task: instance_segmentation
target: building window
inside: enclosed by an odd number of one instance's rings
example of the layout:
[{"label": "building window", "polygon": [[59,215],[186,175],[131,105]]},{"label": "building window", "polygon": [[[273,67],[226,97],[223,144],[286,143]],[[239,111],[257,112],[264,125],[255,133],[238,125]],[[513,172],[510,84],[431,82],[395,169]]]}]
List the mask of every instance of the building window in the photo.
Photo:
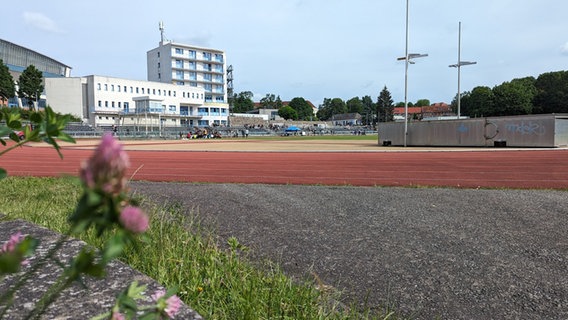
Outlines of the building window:
[{"label": "building window", "polygon": [[97,83],[97,90],[100,91],[101,89],[101,84],[99,83]]},{"label": "building window", "polygon": [[115,90],[115,86],[113,85],[111,85],[111,91],[114,92]]},{"label": "building window", "polygon": [[184,71],[180,70],[176,70],[176,79],[181,80],[185,79],[184,78]]},{"label": "building window", "polygon": [[157,55],[159,58],[160,56],[160,52],[158,50]]},{"label": "building window", "polygon": [[212,81],[212,74],[204,74],[203,76],[204,80],[208,81]]},{"label": "building window", "polygon": [[157,65],[158,69],[162,66],[161,65],[159,61]]},{"label": "building window", "polygon": [[174,105],[170,105],[168,110],[171,112],[175,112],[176,110],[176,106]]},{"label": "building window", "polygon": [[183,61],[181,60],[177,60],[175,61],[176,65],[176,68],[181,68],[179,69],[183,68]]},{"label": "building window", "polygon": [[143,87],[141,90],[142,94],[146,93],[145,92],[145,90]]},{"label": "building window", "polygon": [[139,88],[137,86],[136,88],[136,94],[140,93],[139,92]]},{"label": "building window", "polygon": [[104,86],[104,90],[107,91],[108,91],[108,84],[105,84]]},{"label": "building window", "polygon": [[118,102],[117,108],[118,107],[120,110],[121,106],[121,102]]},{"label": "building window", "polygon": [[101,107],[102,105],[102,101],[100,100],[98,100],[98,107]]},{"label": "building window", "polygon": [[192,61],[190,62],[189,63],[189,69],[192,70],[196,70],[196,62]]},{"label": "building window", "polygon": [[124,86],[124,90],[123,90],[126,94],[127,90],[127,86]]},{"label": "building window", "polygon": [[153,89],[152,94],[155,95],[156,93],[156,89]]},{"label": "building window", "polygon": [[218,62],[223,62],[223,55],[221,54],[215,54],[215,60]]},{"label": "building window", "polygon": [[133,87],[130,87],[130,93],[133,93]]},{"label": "building window", "polygon": [[177,81],[178,82],[175,84],[180,85],[182,86],[186,84],[182,81]]},{"label": "building window", "polygon": [[112,108],[115,108],[115,103],[113,100],[111,103]]},{"label": "building window", "polygon": [[203,59],[206,60],[210,61],[211,59],[211,53],[207,52],[203,52]]},{"label": "building window", "polygon": [[121,87],[119,84],[117,87],[117,91],[120,92],[121,92]]},{"label": "building window", "polygon": [[105,107],[109,108],[108,107],[108,101],[105,101]]},{"label": "building window", "polygon": [[175,48],[175,53],[178,54],[183,55],[183,49],[179,48]]},{"label": "building window", "polygon": [[190,82],[190,86],[193,87],[197,87],[197,83],[195,82]]},{"label": "building window", "polygon": [[192,50],[189,50],[189,58],[192,59],[196,59],[196,52]]}]

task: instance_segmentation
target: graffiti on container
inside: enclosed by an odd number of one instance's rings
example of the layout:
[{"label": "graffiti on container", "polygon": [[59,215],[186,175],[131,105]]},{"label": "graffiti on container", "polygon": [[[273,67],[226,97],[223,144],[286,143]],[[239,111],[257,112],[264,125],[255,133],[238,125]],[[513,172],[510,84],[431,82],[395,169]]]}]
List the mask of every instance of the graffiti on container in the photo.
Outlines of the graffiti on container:
[{"label": "graffiti on container", "polygon": [[506,129],[511,132],[518,133],[522,135],[543,135],[545,132],[545,126],[542,125],[536,122],[528,121],[530,122],[521,121],[523,122],[517,123],[512,123],[506,124]]}]

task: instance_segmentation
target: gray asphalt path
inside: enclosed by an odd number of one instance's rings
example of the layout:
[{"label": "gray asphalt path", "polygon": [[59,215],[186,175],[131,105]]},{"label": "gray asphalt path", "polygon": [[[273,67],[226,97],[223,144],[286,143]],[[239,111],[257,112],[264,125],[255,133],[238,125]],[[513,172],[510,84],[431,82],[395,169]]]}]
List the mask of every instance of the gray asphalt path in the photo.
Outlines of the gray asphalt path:
[{"label": "gray asphalt path", "polygon": [[161,203],[182,204],[188,212],[196,208],[202,218],[214,225],[223,240],[234,235],[258,255],[279,262],[287,273],[295,277],[309,277],[312,271],[326,283],[344,291],[345,302],[367,300],[368,307],[388,303],[394,305],[397,310],[420,319],[568,319],[568,192],[562,191],[446,189],[434,188],[388,188],[276,185],[154,183],[132,182],[133,190]]}]

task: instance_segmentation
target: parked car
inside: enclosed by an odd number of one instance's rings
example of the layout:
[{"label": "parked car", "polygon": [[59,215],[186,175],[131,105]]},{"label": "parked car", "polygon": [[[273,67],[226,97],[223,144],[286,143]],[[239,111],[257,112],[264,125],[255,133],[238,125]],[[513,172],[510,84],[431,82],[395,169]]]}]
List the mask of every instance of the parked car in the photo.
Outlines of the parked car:
[{"label": "parked car", "polygon": [[19,140],[23,140],[25,139],[25,135],[24,131],[14,131],[14,132],[17,136]]}]

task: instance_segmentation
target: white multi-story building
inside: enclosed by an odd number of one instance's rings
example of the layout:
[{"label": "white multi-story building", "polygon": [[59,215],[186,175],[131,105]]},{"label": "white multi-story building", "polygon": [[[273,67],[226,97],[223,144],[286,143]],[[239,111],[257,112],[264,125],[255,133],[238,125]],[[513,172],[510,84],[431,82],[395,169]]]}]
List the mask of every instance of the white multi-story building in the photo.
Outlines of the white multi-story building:
[{"label": "white multi-story building", "polygon": [[173,127],[193,127],[222,126],[227,124],[228,112],[228,105],[205,105],[204,101],[206,93],[203,88],[148,81],[131,80],[112,77],[91,75],[83,77],[63,78],[46,78],[45,89],[48,104],[59,112],[73,114],[83,117],[91,126],[102,127],[115,125],[135,128],[139,130]]},{"label": "white multi-story building", "polygon": [[149,81],[154,81],[192,87],[203,88],[205,92],[204,101],[207,104],[227,104],[227,85],[225,53],[220,50],[199,47],[166,41],[161,41],[158,47],[147,52],[147,72]]}]

